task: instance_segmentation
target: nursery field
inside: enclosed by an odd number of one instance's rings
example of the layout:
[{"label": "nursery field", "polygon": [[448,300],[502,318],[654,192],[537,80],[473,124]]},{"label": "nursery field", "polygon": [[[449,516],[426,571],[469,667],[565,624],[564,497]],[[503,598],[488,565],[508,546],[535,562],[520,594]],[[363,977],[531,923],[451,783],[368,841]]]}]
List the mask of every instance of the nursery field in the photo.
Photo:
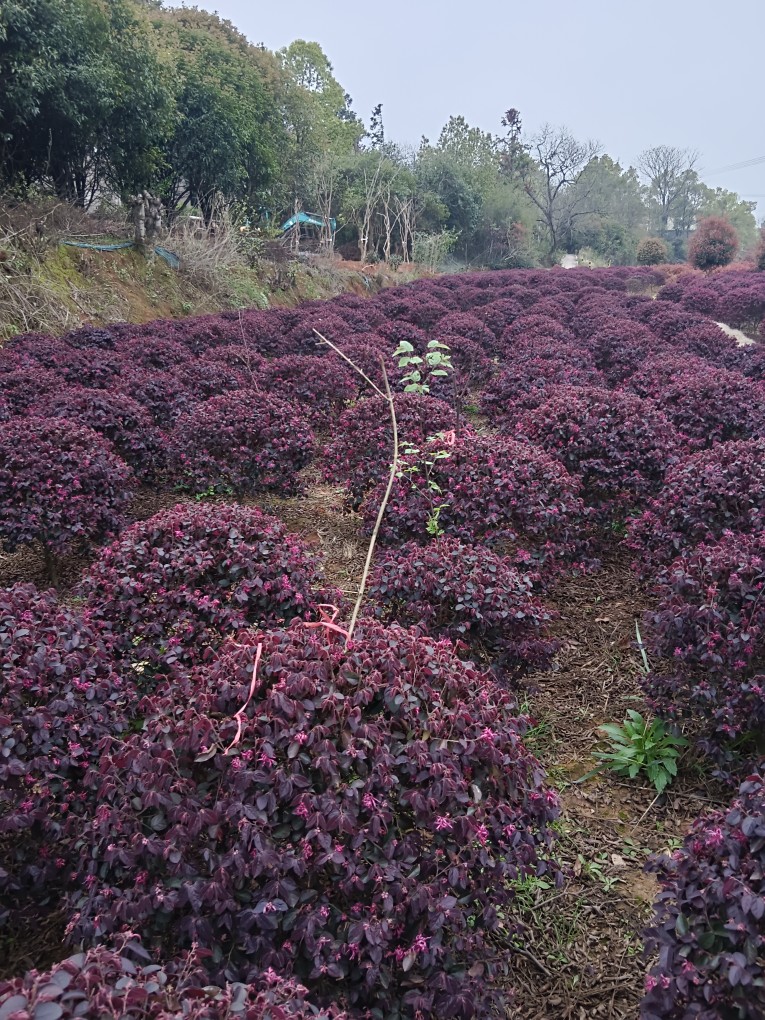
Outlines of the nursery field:
[{"label": "nursery field", "polygon": [[353,294],[297,307],[18,336],[0,351],[0,1020],[121,1017],[370,1020],[512,1017],[744,1020],[765,1017],[765,331],[765,273],[736,268],[709,274],[665,267],[476,273],[423,280],[364,299]]}]

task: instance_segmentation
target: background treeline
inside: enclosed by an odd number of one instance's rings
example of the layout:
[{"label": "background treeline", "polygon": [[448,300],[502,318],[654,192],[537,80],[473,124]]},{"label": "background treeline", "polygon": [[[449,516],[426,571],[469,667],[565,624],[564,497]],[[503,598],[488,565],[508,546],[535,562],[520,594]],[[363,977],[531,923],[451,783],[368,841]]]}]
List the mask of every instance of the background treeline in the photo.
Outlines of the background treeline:
[{"label": "background treeline", "polygon": [[[743,251],[756,244],[755,204],[701,182],[694,153],[660,145],[643,154],[637,168],[624,168],[592,141],[578,141],[564,128],[546,127],[527,137],[516,109],[505,113],[497,136],[470,126],[462,116],[451,117],[435,143],[423,137],[418,148],[399,146],[386,137],[380,105],[365,126],[319,45],[299,40],[277,53],[249,43],[230,22],[195,8],[163,9],[160,0],[5,0],[0,12],[0,184],[6,194],[20,199],[44,190],[86,209],[148,187],[163,197],[167,222],[193,207],[210,222],[223,205],[268,231],[300,209],[327,220],[321,241],[356,257],[440,263],[449,250],[458,264],[505,267],[553,263],[565,252],[579,252],[596,263],[632,264],[641,239],[653,234],[666,240],[669,259],[683,259],[690,234],[700,217],[721,216],[734,225]],[[329,227],[330,216],[337,220],[336,234]]]}]

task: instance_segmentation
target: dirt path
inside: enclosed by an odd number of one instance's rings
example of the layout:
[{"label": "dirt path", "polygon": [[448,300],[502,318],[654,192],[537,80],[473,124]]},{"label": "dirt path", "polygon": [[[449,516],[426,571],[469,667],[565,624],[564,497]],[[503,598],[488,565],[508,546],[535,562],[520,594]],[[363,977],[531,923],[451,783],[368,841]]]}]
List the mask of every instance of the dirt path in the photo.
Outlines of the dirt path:
[{"label": "dirt path", "polygon": [[738,346],[747,346],[755,343],[755,341],[740,330],[732,328],[724,323],[720,322],[715,323],[728,335],[736,339]]}]

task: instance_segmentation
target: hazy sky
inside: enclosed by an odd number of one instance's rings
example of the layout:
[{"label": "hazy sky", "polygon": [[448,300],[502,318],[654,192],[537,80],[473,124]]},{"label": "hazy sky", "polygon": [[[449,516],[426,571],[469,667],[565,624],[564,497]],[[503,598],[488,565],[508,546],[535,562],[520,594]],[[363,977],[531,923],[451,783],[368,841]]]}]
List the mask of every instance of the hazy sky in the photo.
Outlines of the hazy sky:
[{"label": "hazy sky", "polygon": [[[577,137],[599,139],[607,152],[625,165],[636,162],[639,152],[652,145],[670,144],[699,150],[701,176],[710,186],[721,186],[759,200],[759,215],[765,214],[765,0],[569,0],[439,0],[267,0],[199,0],[199,4],[231,20],[250,40],[276,50],[297,38],[319,41],[334,66],[336,77],[353,98],[353,107],[367,124],[372,107],[382,101],[386,136],[392,140],[417,144],[423,134],[434,141],[450,115],[462,114],[472,126],[499,133],[501,114],[510,106],[520,109],[526,134],[546,121],[567,125]],[[761,157],[764,161],[752,167],[727,171],[718,169]]]}]

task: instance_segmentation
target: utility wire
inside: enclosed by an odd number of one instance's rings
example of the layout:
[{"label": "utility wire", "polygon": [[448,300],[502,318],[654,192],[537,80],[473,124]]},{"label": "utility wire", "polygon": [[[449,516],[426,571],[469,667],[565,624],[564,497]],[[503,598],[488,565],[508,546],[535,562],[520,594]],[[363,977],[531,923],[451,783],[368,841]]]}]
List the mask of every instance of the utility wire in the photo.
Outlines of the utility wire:
[{"label": "utility wire", "polygon": [[763,163],[765,163],[765,156],[760,156],[711,170],[705,172],[709,174],[713,174],[733,171],[743,169]]}]

